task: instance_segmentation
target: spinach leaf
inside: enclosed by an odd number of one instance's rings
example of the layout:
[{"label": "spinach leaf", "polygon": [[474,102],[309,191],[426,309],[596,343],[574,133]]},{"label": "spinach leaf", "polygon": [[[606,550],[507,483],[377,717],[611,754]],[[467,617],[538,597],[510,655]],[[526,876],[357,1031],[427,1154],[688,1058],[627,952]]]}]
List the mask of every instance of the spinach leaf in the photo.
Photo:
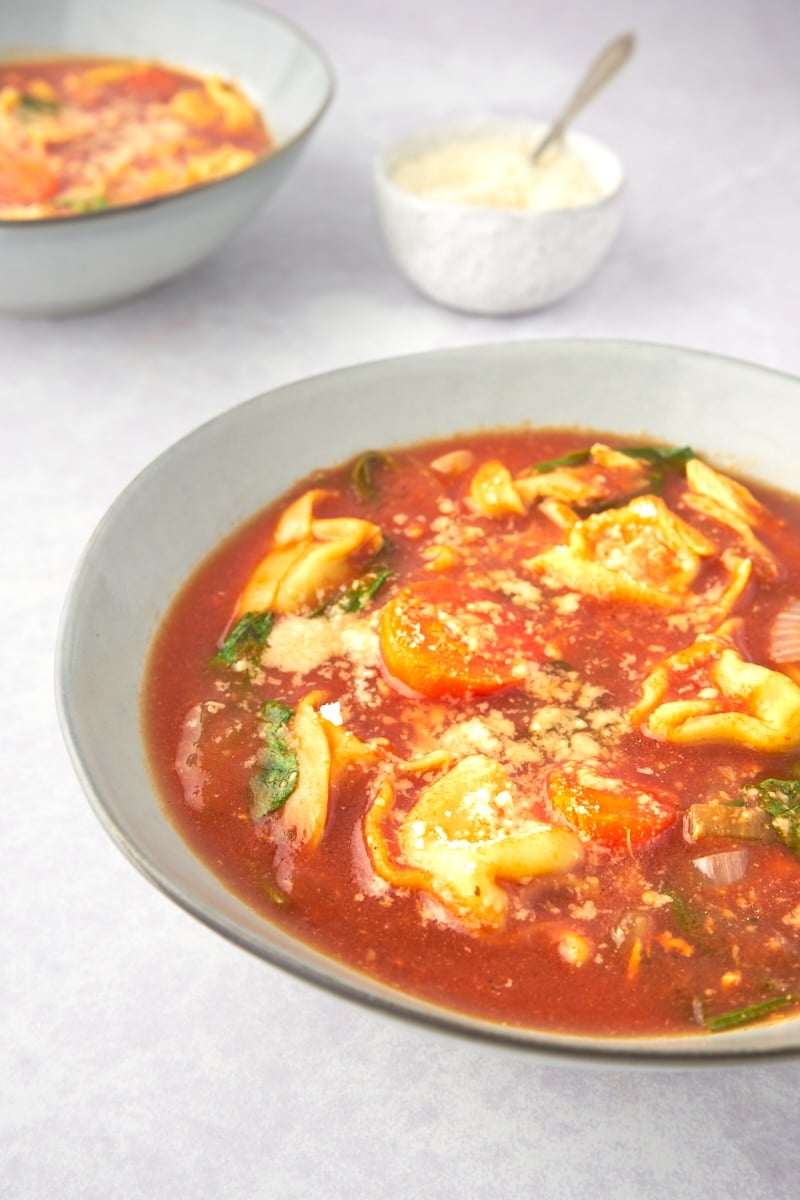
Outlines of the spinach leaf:
[{"label": "spinach leaf", "polygon": [[680,473],[684,471],[687,462],[695,456],[691,448],[687,446],[671,448],[648,447],[625,447],[622,452],[631,457],[646,461],[651,465],[649,476],[651,489],[659,495],[663,489],[664,481],[667,472],[673,472]]},{"label": "spinach leaf", "polygon": [[297,786],[299,771],[297,757],[288,742],[286,727],[292,715],[292,709],[277,701],[267,701],[262,707],[260,715],[264,745],[261,757],[261,768],[251,781],[251,814],[254,820],[259,820],[281,808]]},{"label": "spinach leaf", "polygon": [[621,452],[629,456],[646,461],[653,465],[661,467],[673,467],[679,469],[685,467],[686,463],[695,456],[693,451],[689,446],[675,447],[655,447],[649,446],[635,447],[623,447]]},{"label": "spinach leaf", "polygon": [[274,622],[274,614],[270,612],[248,612],[242,616],[227,636],[222,645],[213,657],[212,664],[217,666],[221,665],[231,667],[237,662],[243,659],[252,665],[256,664],[261,651],[268,641]]},{"label": "spinach leaf", "polygon": [[24,115],[51,115],[59,112],[61,105],[57,100],[46,99],[27,93],[23,93],[19,98],[19,105],[20,109]]},{"label": "spinach leaf", "polygon": [[373,598],[383,585],[394,573],[388,569],[383,569],[378,571],[367,574],[348,588],[340,597],[337,602],[339,607],[346,612],[352,612],[361,611]]},{"label": "spinach leaf", "polygon": [[536,473],[546,473],[558,467],[570,467],[582,465],[588,462],[590,457],[590,448],[572,451],[562,456],[541,462],[533,465],[532,470]]},{"label": "spinach leaf", "polygon": [[673,916],[676,922],[685,933],[695,934],[702,924],[701,915],[696,908],[682,895],[676,892],[667,891],[663,893],[669,897]]},{"label": "spinach leaf", "polygon": [[706,1028],[711,1032],[721,1032],[760,1020],[782,1007],[796,1002],[796,997],[789,994],[783,994],[745,1007],[709,1017],[705,1019]]},{"label": "spinach leaf", "polygon": [[362,503],[366,503],[376,497],[379,491],[375,477],[378,468],[394,467],[394,460],[384,452],[376,451],[367,451],[358,458],[351,469],[350,476],[350,484],[358,500]]},{"label": "spinach leaf", "polygon": [[58,207],[68,209],[73,212],[79,214],[100,211],[109,207],[109,202],[102,194],[82,198],[73,198],[65,197],[57,201]]},{"label": "spinach leaf", "polygon": [[[620,452],[630,457],[642,460],[650,464],[651,469],[648,474],[651,489],[658,493],[662,492],[665,476],[668,471],[682,471],[689,460],[695,456],[693,450],[689,446],[677,447],[632,446],[620,448]],[[571,467],[583,465],[590,461],[591,450],[587,448],[570,452],[560,457],[535,464],[531,469],[536,473],[545,473],[559,467]],[[586,513],[598,511],[626,502],[631,496],[627,496],[623,499],[619,498],[586,509]]]},{"label": "spinach leaf", "polygon": [[771,778],[763,781],[755,786],[756,799],[761,808],[771,817],[772,826],[778,838],[796,855],[800,855],[800,779],[783,780]]},{"label": "spinach leaf", "polygon": [[393,576],[394,572],[387,568],[379,568],[362,576],[342,591],[338,593],[308,615],[312,618],[318,617],[328,614],[332,608],[337,607],[348,613],[362,611],[371,601],[386,581]]}]

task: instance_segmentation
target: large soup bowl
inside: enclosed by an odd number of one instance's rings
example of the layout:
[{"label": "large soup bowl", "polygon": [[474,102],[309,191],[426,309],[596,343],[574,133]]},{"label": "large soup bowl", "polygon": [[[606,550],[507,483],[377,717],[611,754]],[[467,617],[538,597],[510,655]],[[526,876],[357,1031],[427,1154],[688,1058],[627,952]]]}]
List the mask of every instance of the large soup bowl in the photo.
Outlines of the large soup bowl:
[{"label": "large soup bowl", "polygon": [[66,601],[58,645],[57,692],[61,723],[76,769],[99,820],[128,859],[163,892],[214,929],[271,964],[374,1008],[461,1035],[473,1035],[532,1053],[660,1063],[710,1063],[800,1051],[800,1017],[713,1034],[633,1037],[571,1035],[505,1026],[446,1009],[394,989],[292,938],[241,902],[194,856],[168,819],[150,776],[140,725],[140,697],[144,669],[153,637],[174,596],[191,572],[228,534],[305,474],[363,451],[462,431],[524,424],[581,427],[617,432],[639,443],[645,436],[685,445],[788,491],[795,484],[798,441],[794,416],[800,403],[800,381],[750,365],[689,351],[641,344],[565,340],[457,349],[368,364],[295,383],[226,411],[167,450],[128,486],[100,523],[79,564]]},{"label": "large soup bowl", "polygon": [[45,58],[60,55],[151,59],[201,74],[215,74],[237,83],[262,112],[275,142],[273,150],[240,173],[144,202],[74,216],[24,220],[0,220],[0,312],[34,316],[67,314],[95,309],[139,294],[189,269],[214,252],[251,220],[289,173],[331,100],[334,79],[326,58],[310,39],[287,21],[250,0],[95,0],[28,0],[0,5],[0,60]]}]

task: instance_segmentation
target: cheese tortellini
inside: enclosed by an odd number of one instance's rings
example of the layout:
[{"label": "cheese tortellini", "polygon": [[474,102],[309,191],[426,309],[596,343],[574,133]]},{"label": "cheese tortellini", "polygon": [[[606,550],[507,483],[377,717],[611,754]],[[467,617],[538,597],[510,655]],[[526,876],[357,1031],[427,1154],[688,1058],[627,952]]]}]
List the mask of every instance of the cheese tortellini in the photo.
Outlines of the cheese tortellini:
[{"label": "cheese tortellini", "polygon": [[285,510],[275,530],[271,549],[254,571],[239,600],[238,613],[269,610],[278,613],[291,613],[314,607],[332,590],[352,580],[360,565],[377,554],[384,542],[379,526],[357,517],[314,518],[314,508],[317,503],[336,494],[320,489],[310,489]]},{"label": "cheese tortellini", "polygon": [[[388,860],[383,843],[377,853],[375,838],[366,837],[376,870],[389,882],[430,891],[468,925],[495,926],[504,923],[508,907],[508,895],[497,880],[520,882],[539,875],[567,872],[583,860],[585,850],[574,832],[520,814],[520,799],[512,797],[510,783],[503,766],[486,755],[468,755],[422,791],[416,803],[403,818],[396,835],[405,866]],[[382,816],[391,805],[392,787],[383,781]]]}]

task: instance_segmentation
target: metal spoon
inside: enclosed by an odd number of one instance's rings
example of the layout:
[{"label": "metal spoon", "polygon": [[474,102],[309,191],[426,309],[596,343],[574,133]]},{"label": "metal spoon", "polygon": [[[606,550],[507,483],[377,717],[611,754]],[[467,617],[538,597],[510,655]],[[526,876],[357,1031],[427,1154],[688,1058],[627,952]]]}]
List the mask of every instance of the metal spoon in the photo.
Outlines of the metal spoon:
[{"label": "metal spoon", "polygon": [[617,73],[632,54],[636,43],[635,34],[628,32],[614,39],[593,61],[560,115],[545,136],[532,153],[531,158],[535,163],[550,145],[562,136],[569,124],[577,114]]}]

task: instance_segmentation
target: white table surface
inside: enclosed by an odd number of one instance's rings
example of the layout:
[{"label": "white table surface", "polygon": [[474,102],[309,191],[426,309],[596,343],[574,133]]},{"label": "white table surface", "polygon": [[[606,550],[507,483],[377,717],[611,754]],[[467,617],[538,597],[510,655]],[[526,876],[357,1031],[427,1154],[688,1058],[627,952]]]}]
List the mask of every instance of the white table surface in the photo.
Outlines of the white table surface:
[{"label": "white table surface", "polygon": [[[81,793],[60,738],[53,704],[53,649],[62,599],[77,557],[107,506],[143,465],[196,424],[259,391],[340,365],[439,346],[571,335],[624,337],[702,347],[800,374],[800,72],[797,65],[800,13],[794,0],[644,1],[414,0],[382,5],[364,0],[285,0],[284,11],[326,47],[338,73],[338,96],[299,168],[264,214],[221,255],[160,291],[115,310],[65,321],[0,319],[3,669],[0,729],[0,964],[0,1196],[34,1198],[268,1197],[274,1200],[567,1197],[783,1200],[800,1195],[799,1062],[675,1072],[556,1065],[419,1030],[329,996],[244,954],[173,906],[132,869],[102,831]],[[597,47],[627,26],[640,33],[637,59],[583,118],[582,126],[617,145],[631,173],[625,232],[602,270],[580,293],[548,311],[508,320],[470,318],[434,307],[412,291],[390,266],[377,231],[368,183],[371,156],[387,140],[416,126],[477,113],[549,115]]]}]

